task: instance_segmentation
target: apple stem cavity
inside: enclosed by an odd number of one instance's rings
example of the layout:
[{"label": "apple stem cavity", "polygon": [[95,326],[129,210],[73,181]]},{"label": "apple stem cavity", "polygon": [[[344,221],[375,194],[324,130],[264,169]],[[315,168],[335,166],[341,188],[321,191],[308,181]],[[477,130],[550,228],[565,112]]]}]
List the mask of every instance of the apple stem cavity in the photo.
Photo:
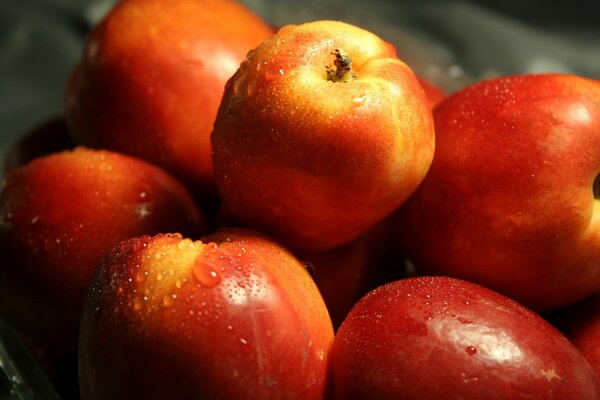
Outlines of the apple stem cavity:
[{"label": "apple stem cavity", "polygon": [[335,49],[331,54],[335,56],[333,63],[335,65],[326,67],[327,73],[327,80],[334,82],[347,82],[356,79],[356,75],[352,69],[352,61],[351,57],[346,54],[340,49]]}]

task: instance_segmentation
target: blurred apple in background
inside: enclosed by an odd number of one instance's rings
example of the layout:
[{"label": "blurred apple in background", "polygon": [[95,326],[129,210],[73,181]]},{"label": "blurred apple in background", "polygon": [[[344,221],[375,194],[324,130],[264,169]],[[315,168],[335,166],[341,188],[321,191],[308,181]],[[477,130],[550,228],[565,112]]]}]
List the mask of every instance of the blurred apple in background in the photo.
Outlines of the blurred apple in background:
[{"label": "blurred apple in background", "polygon": [[83,298],[92,274],[100,257],[118,242],[135,236],[176,230],[191,235],[204,234],[206,228],[204,220],[189,194],[180,183],[160,169],[143,161],[117,153],[76,148],[75,150],[58,153],[39,158],[7,174],[0,197],[0,313],[13,325],[32,347],[33,352],[48,369],[52,368],[51,364],[63,355],[76,352],[80,312]]},{"label": "blurred apple in background", "polygon": [[399,210],[397,230],[403,250],[422,273],[456,276],[490,287],[538,311],[547,311],[571,304],[600,289],[600,227],[597,177],[600,171],[600,82],[570,75],[542,74],[504,77],[477,83],[453,94],[435,108],[436,153],[429,173],[414,194]]},{"label": "blurred apple in background", "polygon": [[351,242],[388,215],[402,203],[422,180],[433,158],[434,138],[432,118],[424,92],[413,72],[397,56],[393,47],[372,33],[342,22],[318,21],[300,25],[286,26],[252,52],[227,84],[212,135],[214,168],[220,195],[234,216],[246,225],[265,231],[292,248],[307,251],[323,251]]},{"label": "blurred apple in background", "polygon": [[211,163],[210,148],[210,134],[226,81],[234,73],[249,51],[274,32],[256,15],[235,0],[177,0],[166,2],[162,0],[125,0],[117,3],[104,19],[89,33],[80,63],[73,70],[68,84],[65,103],[67,122],[76,142],[87,146],[111,149],[137,156],[157,164],[181,180],[204,205],[215,201],[216,192]]},{"label": "blurred apple in background", "polygon": [[545,400],[598,399],[600,395],[600,380],[580,353],[565,337],[542,318],[512,300],[481,286],[456,279],[441,277],[416,277],[392,282],[374,290],[357,303],[337,333],[330,357],[335,399],[352,400],[417,399],[421,400],[458,399],[482,400],[527,399]]},{"label": "blurred apple in background", "polygon": [[80,345],[80,380],[83,400],[123,398],[164,399],[204,398],[223,399],[323,399],[328,355],[333,338],[332,326],[324,303],[314,283],[300,262],[287,250],[265,236],[249,230],[224,229],[199,241],[193,241],[176,234],[132,239],[114,248],[102,261],[87,296],[82,319]]}]

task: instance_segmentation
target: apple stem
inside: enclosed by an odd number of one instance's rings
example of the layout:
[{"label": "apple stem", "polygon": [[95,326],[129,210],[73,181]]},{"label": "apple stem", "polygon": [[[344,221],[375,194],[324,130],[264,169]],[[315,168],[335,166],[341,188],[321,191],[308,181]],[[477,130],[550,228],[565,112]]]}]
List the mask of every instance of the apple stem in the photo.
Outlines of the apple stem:
[{"label": "apple stem", "polygon": [[340,49],[337,49],[330,53],[336,57],[333,62],[335,66],[326,66],[327,74],[327,80],[335,82],[347,82],[356,79],[356,74],[352,70],[352,59]]}]

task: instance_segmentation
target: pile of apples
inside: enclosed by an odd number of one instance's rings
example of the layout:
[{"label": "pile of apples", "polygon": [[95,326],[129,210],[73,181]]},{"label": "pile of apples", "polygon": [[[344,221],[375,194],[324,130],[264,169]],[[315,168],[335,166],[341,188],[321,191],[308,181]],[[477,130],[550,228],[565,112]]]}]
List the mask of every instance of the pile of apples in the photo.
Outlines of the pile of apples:
[{"label": "pile of apples", "polygon": [[121,0],[88,35],[82,54],[67,83],[64,117],[48,123],[16,144],[4,163],[4,182],[0,199],[0,314],[13,325],[58,387],[63,385],[60,367],[74,357],[76,394],[62,393],[86,399],[600,399],[600,284],[600,81],[564,74],[506,76],[478,82],[449,95],[419,77],[397,57],[395,48],[371,32],[340,21],[316,21],[275,30],[235,0]]}]

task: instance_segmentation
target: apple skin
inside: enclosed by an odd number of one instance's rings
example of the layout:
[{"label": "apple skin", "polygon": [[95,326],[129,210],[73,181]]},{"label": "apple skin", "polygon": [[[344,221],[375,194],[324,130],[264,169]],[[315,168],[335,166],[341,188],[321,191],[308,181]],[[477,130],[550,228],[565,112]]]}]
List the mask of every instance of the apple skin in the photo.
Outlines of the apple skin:
[{"label": "apple skin", "polygon": [[141,160],[109,151],[96,151],[79,147],[75,149],[41,157],[7,173],[0,197],[0,312],[32,345],[36,354],[44,354],[50,362],[69,352],[76,352],[80,312],[85,292],[98,261],[105,252],[121,241],[134,236],[177,230],[193,235],[205,234],[206,229],[204,219],[190,195],[180,183],[162,170]]},{"label": "apple skin", "polygon": [[125,0],[119,2],[89,34],[80,61],[72,72],[68,82],[65,100],[65,116],[76,143],[90,147],[109,149],[133,155],[159,165],[183,182],[201,202],[211,203],[216,193],[210,154],[210,134],[226,81],[236,70],[248,52],[272,34],[273,30],[255,14],[235,0]]},{"label": "apple skin", "polygon": [[328,354],[333,340],[333,329],[324,303],[314,283],[300,262],[285,248],[259,233],[241,229],[225,229],[195,242],[176,234],[134,238],[116,247],[101,261],[88,293],[83,312],[80,341],[80,379],[82,400],[120,398],[164,399],[168,398],[237,399],[322,399],[326,382]]},{"label": "apple skin", "polygon": [[594,197],[593,184],[600,170],[600,82],[576,76],[557,74],[533,74],[498,78],[477,83],[452,94],[435,108],[436,152],[432,165],[424,181],[397,213],[397,229],[400,246],[422,274],[454,276],[478,283],[504,294],[539,312],[557,309],[573,303],[600,289],[600,245],[599,202]]},{"label": "apple skin", "polygon": [[[342,22],[316,21],[310,23],[286,26],[250,53],[233,77],[227,83],[212,135],[213,162],[219,193],[233,215],[246,225],[268,233],[291,248],[307,251],[324,251],[350,242],[390,214],[408,197],[424,177],[433,156],[434,136],[432,118],[424,92],[413,72],[397,56],[394,48],[372,33]],[[326,68],[334,63],[336,49],[342,49],[351,59],[356,78],[345,82],[329,81]]]},{"label": "apple skin", "polygon": [[517,399],[542,400],[598,399],[600,395],[600,381],[578,350],[559,332],[541,317],[508,298],[481,286],[457,279],[444,277],[418,277],[400,280],[384,285],[371,292],[357,303],[338,331],[331,352],[331,368],[334,385],[334,399],[396,399],[454,399],[463,398],[472,400]]}]

